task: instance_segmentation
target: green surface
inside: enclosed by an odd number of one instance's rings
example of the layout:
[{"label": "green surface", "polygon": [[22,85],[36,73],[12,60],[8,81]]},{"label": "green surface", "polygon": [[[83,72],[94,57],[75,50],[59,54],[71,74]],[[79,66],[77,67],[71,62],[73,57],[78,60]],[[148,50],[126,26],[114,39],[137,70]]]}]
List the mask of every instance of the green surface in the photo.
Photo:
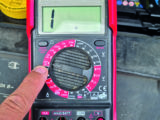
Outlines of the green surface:
[{"label": "green surface", "polygon": [[[89,33],[98,33],[102,32],[101,17],[101,7],[99,6],[94,6],[78,7],[70,7],[66,6],[64,7],[43,7],[43,18],[42,27],[43,25],[42,31],[44,32],[51,33],[49,32],[60,33],[73,33],[71,34],[82,33],[86,34]],[[52,12],[53,9],[54,11],[54,21],[53,28],[51,28]]]}]

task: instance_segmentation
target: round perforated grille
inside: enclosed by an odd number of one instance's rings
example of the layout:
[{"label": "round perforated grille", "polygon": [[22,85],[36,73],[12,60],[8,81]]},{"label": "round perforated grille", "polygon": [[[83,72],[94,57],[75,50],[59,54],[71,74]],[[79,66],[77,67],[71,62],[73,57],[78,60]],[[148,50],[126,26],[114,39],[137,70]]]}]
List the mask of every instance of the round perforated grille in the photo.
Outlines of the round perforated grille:
[{"label": "round perforated grille", "polygon": [[65,90],[72,91],[77,90],[81,88],[86,85],[89,81],[92,75],[93,69],[91,60],[88,54],[84,51],[78,48],[66,48],[60,51],[52,58],[52,63],[51,61],[49,73],[52,79],[58,87],[59,87]]}]

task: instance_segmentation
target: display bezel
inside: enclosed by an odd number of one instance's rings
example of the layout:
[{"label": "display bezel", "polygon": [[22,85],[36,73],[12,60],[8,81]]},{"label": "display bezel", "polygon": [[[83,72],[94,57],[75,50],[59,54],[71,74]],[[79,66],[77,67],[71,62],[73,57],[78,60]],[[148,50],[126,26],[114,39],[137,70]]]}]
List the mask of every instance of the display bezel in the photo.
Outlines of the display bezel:
[{"label": "display bezel", "polygon": [[[105,34],[106,31],[105,26],[105,21],[106,23],[105,16],[105,0],[80,0],[82,1],[74,0],[68,0],[70,1],[62,0],[51,0],[45,1],[41,0],[37,3],[39,4],[38,7],[38,27],[37,25],[38,29],[38,33],[44,35],[48,34],[48,35],[65,34],[81,34],[79,35],[88,34]],[[60,7],[62,6],[71,7],[72,4],[72,7],[76,7],[77,5],[77,7],[81,6],[82,7],[93,7],[91,6],[96,7],[101,7],[101,31],[99,32],[91,32],[85,33],[85,32],[83,33],[79,32],[81,33],[75,32],[77,33],[65,32],[43,32],[43,7]]]}]

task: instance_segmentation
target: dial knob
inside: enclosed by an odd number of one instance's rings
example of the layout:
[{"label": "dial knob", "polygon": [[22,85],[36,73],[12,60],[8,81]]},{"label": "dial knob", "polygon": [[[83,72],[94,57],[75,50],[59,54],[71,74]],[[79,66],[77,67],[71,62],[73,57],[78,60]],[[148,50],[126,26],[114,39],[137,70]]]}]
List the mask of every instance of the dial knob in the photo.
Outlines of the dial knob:
[{"label": "dial knob", "polygon": [[93,72],[93,68],[92,61],[90,57],[84,50],[77,48],[66,48],[58,52],[57,53],[53,58],[52,58],[50,66],[49,73],[52,79],[56,85],[62,89],[70,91],[78,90],[85,86],[90,80]]},{"label": "dial knob", "polygon": [[95,50],[88,44],[82,41],[78,40],[74,40],[70,39],[72,40],[64,40],[57,43],[49,49],[49,50],[46,54],[43,61],[43,66],[49,68],[49,75],[47,81],[46,79],[46,84],[53,93],[61,97],[65,98],[69,98],[70,96],[70,90],[72,93],[77,91],[78,92],[82,90],[82,88],[86,89],[91,92],[97,85],[99,81],[101,74],[101,62],[99,57]]}]

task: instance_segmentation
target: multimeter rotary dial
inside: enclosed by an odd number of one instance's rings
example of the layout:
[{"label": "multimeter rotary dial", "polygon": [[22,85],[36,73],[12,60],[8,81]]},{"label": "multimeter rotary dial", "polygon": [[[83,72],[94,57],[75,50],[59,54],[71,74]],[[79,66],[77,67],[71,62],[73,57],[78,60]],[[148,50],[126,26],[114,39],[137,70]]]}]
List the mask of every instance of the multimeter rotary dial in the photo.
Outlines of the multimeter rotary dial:
[{"label": "multimeter rotary dial", "polygon": [[50,89],[54,93],[64,98],[68,98],[70,90],[71,91],[76,91],[85,88],[90,92],[95,88],[99,81],[101,73],[101,63],[98,55],[91,46],[86,43],[79,40],[65,40],[56,44],[52,47],[50,49],[45,56],[43,63],[43,66],[45,66],[49,68],[49,77],[47,81],[46,82],[47,85]]},{"label": "multimeter rotary dial", "polygon": [[72,48],[66,48],[58,52],[52,59],[49,70],[49,74],[54,81],[56,85],[57,85],[61,88],[65,90],[74,91],[74,90],[78,90],[83,87],[88,83],[91,78],[93,71],[93,66],[91,62],[91,60],[88,54],[84,51],[78,48],[74,48],[76,47]]}]

